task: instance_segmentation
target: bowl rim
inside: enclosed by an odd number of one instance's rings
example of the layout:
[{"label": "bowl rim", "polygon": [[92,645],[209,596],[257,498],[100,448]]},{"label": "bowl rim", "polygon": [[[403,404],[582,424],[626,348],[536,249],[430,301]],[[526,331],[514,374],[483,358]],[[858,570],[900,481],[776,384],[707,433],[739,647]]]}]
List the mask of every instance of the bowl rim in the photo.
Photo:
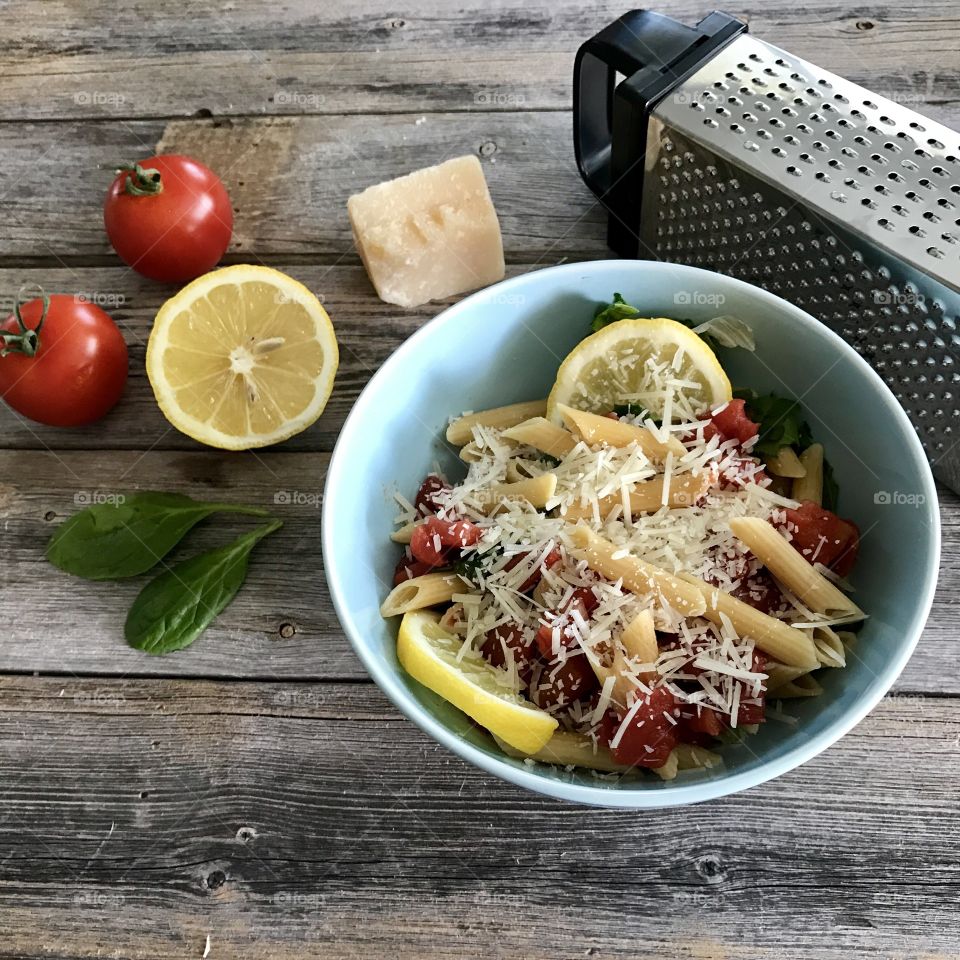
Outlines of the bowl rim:
[{"label": "bowl rim", "polygon": [[[406,718],[461,758],[491,774],[539,794],[593,806],[626,809],[658,809],[717,799],[763,783],[790,771],[820,754],[855,727],[882,699],[897,680],[916,647],[930,612],[939,571],[941,533],[938,501],[932,471],[911,421],[880,376],[845,340],[806,311],[775,294],[742,280],[696,267],[661,261],[603,259],[562,264],[528,271],[482,289],[449,306],[421,326],[388,357],[363,388],[345,420],[328,463],[321,517],[321,537],[326,581],[337,617],[350,643],[372,679]],[[669,272],[680,280],[685,277],[702,284],[737,289],[820,335],[848,358],[862,374],[875,383],[913,458],[920,466],[930,538],[926,554],[923,589],[919,592],[911,629],[895,655],[878,674],[870,690],[818,733],[778,758],[764,761],[752,770],[688,784],[671,782],[658,784],[656,789],[623,787],[614,789],[553,779],[485,753],[454,733],[422,707],[401,683],[395,671],[383,665],[365,645],[359,629],[343,599],[343,586],[331,537],[331,493],[349,461],[341,453],[356,423],[361,419],[376,384],[394,368],[415,358],[421,343],[495,293],[502,293],[531,281],[585,272],[635,271],[640,274]]]}]

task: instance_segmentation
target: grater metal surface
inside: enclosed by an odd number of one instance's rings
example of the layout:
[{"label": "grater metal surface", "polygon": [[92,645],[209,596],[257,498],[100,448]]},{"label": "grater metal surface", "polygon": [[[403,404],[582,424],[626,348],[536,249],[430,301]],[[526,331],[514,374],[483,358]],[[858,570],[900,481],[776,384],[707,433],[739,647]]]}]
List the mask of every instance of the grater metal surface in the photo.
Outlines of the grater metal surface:
[{"label": "grater metal surface", "polygon": [[622,219],[611,235],[619,253],[701,266],[757,284],[806,309],[844,337],[875,367],[911,417],[939,479],[960,491],[960,134],[752,36],[741,32],[673,85],[647,112],[638,222],[625,238]]}]

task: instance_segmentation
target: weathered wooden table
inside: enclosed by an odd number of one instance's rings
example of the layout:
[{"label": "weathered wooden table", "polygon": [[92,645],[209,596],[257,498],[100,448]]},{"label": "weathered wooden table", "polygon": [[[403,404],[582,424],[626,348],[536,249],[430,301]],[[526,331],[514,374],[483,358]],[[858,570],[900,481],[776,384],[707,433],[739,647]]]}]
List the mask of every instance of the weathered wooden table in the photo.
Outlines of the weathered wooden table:
[{"label": "weathered wooden table", "polygon": [[[569,115],[572,59],[576,45],[623,10],[618,3],[406,0],[175,3],[6,0],[0,25],[0,291],[8,298],[25,281],[94,297],[120,322],[132,353],[128,396],[96,427],[71,431],[42,429],[0,409],[0,558],[0,957],[279,958],[328,957],[644,957],[719,960],[882,957],[929,960],[960,956],[960,730],[956,592],[960,586],[960,505],[944,492],[944,560],[938,601],[917,653],[892,694],[843,742],[777,782],[698,808],[641,814],[583,809],[522,793],[467,766],[404,721],[367,678],[337,625],[323,579],[318,507],[329,450],[357,393],[384,358],[443,304],[405,313],[376,300],[353,249],[344,207],[346,196],[370,183],[464,152],[481,156],[502,223],[510,273],[606,255],[604,215],[575,173]],[[236,208],[236,232],[227,260],[276,264],[322,294],[341,340],[342,364],[329,409],[314,428],[278,449],[234,456],[200,448],[166,425],[143,373],[144,343],[155,311],[170,291],[119,266],[104,237],[99,209],[109,176],[97,168],[157,150],[195,154],[223,175]],[[43,561],[44,540],[85,499],[156,486],[272,506],[279,494],[286,526],[262,546],[243,593],[195,647],[168,658],[150,658],[124,646],[121,623],[138,585],[89,584],[60,575]],[[732,9],[760,36],[953,125],[960,125],[960,22],[951,0],[872,6],[774,1]],[[690,23],[710,9],[684,0],[661,8]],[[223,535],[198,529],[191,543],[215,542]]]}]

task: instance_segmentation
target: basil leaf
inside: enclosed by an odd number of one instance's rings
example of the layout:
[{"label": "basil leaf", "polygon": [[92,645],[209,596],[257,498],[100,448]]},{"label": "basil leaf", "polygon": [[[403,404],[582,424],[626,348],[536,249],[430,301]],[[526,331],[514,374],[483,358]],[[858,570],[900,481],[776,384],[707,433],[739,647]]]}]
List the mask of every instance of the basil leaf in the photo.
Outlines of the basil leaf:
[{"label": "basil leaf", "polygon": [[736,390],[733,396],[746,400],[746,413],[760,428],[758,440],[753,451],[763,456],[775,456],[782,446],[792,446],[799,455],[812,441],[808,424],[802,418],[802,408],[797,401],[780,397],[773,394],[759,396],[751,390]]},{"label": "basil leaf", "polygon": [[124,631],[128,645],[151,654],[164,654],[189,646],[231,601],[239,590],[246,576],[249,554],[259,541],[282,526],[282,521],[276,520],[241,536],[228,545],[205,552],[182,562],[153,579],[139,594],[127,616]]},{"label": "basil leaf", "polygon": [[475,550],[465,551],[460,558],[454,565],[454,571],[462,577],[476,584],[478,576],[485,574],[490,566],[502,555],[503,551],[501,547],[495,546],[482,553]]},{"label": "basil leaf", "polygon": [[[808,424],[802,417],[801,403],[771,394],[761,396],[749,389],[734,390],[734,397],[745,400],[747,415],[760,426],[760,434],[752,452],[765,457],[774,457],[782,446],[791,446],[798,455],[808,448],[814,440]],[[837,507],[839,488],[834,476],[832,466],[825,458],[823,464],[822,504],[825,509],[835,512]]]},{"label": "basil leaf", "polygon": [[837,512],[839,494],[839,487],[834,475],[833,469],[830,463],[824,458],[823,465],[822,488],[822,507],[832,512]]},{"label": "basil leaf", "polygon": [[128,495],[121,502],[96,505],[83,510],[66,520],[55,532],[48,545],[46,555],[50,563],[68,573],[91,580],[119,579],[138,575],[150,569],[178,543],[193,526],[215,512],[230,512],[267,517],[267,510],[231,504],[199,502],[178,493],[146,492]]},{"label": "basil leaf", "polygon": [[614,293],[613,302],[609,304],[603,304],[597,307],[591,326],[591,332],[597,332],[606,326],[617,321],[639,315],[639,309],[627,304],[620,293]]}]

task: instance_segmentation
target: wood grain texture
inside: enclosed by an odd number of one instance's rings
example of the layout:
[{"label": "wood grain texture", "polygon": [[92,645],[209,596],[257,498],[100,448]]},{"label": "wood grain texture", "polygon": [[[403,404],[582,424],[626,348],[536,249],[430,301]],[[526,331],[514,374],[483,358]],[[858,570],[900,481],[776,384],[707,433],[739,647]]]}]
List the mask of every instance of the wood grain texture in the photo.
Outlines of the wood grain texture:
[{"label": "wood grain texture", "polygon": [[960,829],[954,817],[923,830],[959,800],[960,727],[952,700],[890,698],[839,745],[785,777],[735,798],[669,811],[597,811],[531,797],[467,766],[404,721],[370,686],[7,678],[0,682],[0,843],[4,852],[0,890],[0,956],[200,958],[209,933],[212,958],[565,957],[700,960],[842,960],[870,956],[919,960],[956,958],[959,884],[954,863]]},{"label": "wood grain texture", "polygon": [[[228,254],[234,260],[295,255],[328,263],[358,264],[346,212],[347,197],[373,184],[458,155],[475,154],[480,158],[500,217],[506,257],[517,263],[606,256],[604,213],[578,175],[573,157],[571,120],[568,113],[501,114],[485,112],[467,115],[294,117],[173,121],[0,123],[0,154],[6,161],[0,193],[0,213],[6,225],[0,244],[0,257],[21,262],[32,259],[88,264],[92,258],[118,265],[103,229],[102,208],[113,165],[159,152],[192,154],[218,172],[229,191],[235,212],[235,232]],[[63,156],[70,156],[71,175],[63,176]]]},{"label": "wood grain texture", "polygon": [[[605,217],[575,172],[569,112],[573,54],[580,43],[626,8],[622,3],[412,0],[399,7],[384,0],[218,0],[210,5],[140,0],[6,0],[0,25],[0,304],[26,282],[90,296],[117,318],[130,347],[131,375],[124,403],[101,424],[72,432],[38,427],[0,409],[0,958],[202,958],[209,935],[211,960],[545,958],[569,960],[957,960],[960,889],[957,868],[960,738],[957,593],[960,588],[960,499],[942,490],[944,561],[936,603],[918,650],[892,693],[857,729],[816,759],[777,781],[699,808],[639,813],[587,810],[525,793],[466,766],[401,717],[370,682],[334,618],[323,574],[318,513],[329,452],[351,405],[375,368],[444,303],[405,312],[377,301],[353,249],[344,204],[351,191],[463,152],[480,156],[500,215],[510,275],[558,262],[605,257]],[[166,426],[142,370],[152,316],[172,291],[119,266],[102,231],[101,207],[111,164],[160,150],[193,153],[222,173],[235,207],[236,231],[226,262],[267,262],[295,275],[321,296],[337,327],[342,360],[332,401],[316,426],[275,450],[235,455],[203,449]],[[155,487],[272,507],[286,526],[256,549],[247,582],[234,603],[193,647],[170,658],[151,658],[125,647],[121,624],[140,583],[92,584],[59,574],[42,559],[53,527],[86,500]],[[960,26],[952,0],[859,6],[771,1],[729,9],[765,39],[954,127],[960,125]],[[226,517],[196,529],[175,556],[224,541],[248,522]],[[656,8],[692,25],[710,7],[669,0]]]},{"label": "wood grain texture", "polygon": [[[578,45],[624,11],[625,5],[612,0],[585,5],[570,0],[532,4],[514,0],[454,4],[440,0],[411,0],[399,7],[386,0],[366,1],[360,9],[348,0],[292,0],[266,5],[256,0],[232,0],[203,6],[135,0],[121,4],[92,0],[50,3],[40,18],[30,0],[11,0],[5,6],[5,42],[0,47],[0,64],[5,80],[0,91],[0,117],[21,119],[76,117],[119,118],[165,116],[314,113],[326,114],[443,111],[568,109],[573,55]],[[956,11],[950,0],[898,4],[885,0],[866,7],[818,4],[801,10],[785,0],[728,7],[727,12],[748,20],[754,34],[890,97],[922,100],[926,112],[957,115],[960,66],[955,45]],[[691,25],[712,8],[689,0],[669,0],[656,8]],[[190,81],[171,84],[171,75]]]},{"label": "wood grain texture", "polygon": [[[328,454],[261,452],[225,456],[217,452],[59,451],[9,451],[0,456],[0,564],[7,584],[28,584],[28,600],[19,588],[0,591],[0,671],[41,671],[61,674],[154,675],[280,679],[361,679],[367,676],[339,627],[327,590],[320,547],[320,506]],[[284,520],[285,526],[256,548],[247,582],[234,602],[191,648],[168,657],[150,657],[126,647],[121,633],[124,617],[145,578],[123,583],[91,583],[67,576],[47,564],[42,554],[49,535],[62,519],[90,501],[157,486],[203,499],[221,499],[264,506]],[[957,497],[944,491],[944,555],[940,584],[929,624],[909,665],[895,688],[900,693],[931,692],[960,695],[960,666],[955,652],[960,620],[954,599],[960,588],[960,514]],[[226,541],[253,522],[224,516],[198,527],[171,557],[175,559]],[[384,550],[398,551],[384,531]]]}]

